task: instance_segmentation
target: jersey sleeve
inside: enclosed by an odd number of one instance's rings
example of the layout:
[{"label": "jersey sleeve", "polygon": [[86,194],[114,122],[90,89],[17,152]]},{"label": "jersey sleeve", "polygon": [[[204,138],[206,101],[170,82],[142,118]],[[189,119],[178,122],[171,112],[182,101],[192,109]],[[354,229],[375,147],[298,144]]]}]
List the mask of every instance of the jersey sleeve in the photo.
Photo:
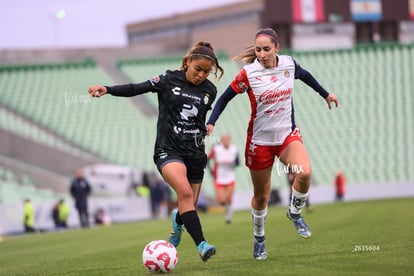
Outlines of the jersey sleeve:
[{"label": "jersey sleeve", "polygon": [[247,75],[246,70],[243,68],[235,77],[231,83],[230,85],[234,92],[238,93],[238,94],[246,92],[249,88],[249,83]]},{"label": "jersey sleeve", "polygon": [[168,72],[163,74],[155,76],[151,79],[143,82],[137,83],[131,83],[119,85],[111,86],[105,86],[107,89],[107,93],[114,96],[125,97],[131,97],[149,92],[157,92],[162,90],[164,81],[167,76]]},{"label": "jersey sleeve", "polygon": [[167,70],[165,73],[161,74],[155,76],[149,80],[148,80],[152,87],[151,90],[153,92],[159,92],[164,90],[165,86],[165,84],[168,80],[171,74],[171,71]]},{"label": "jersey sleeve", "polygon": [[310,72],[303,68],[292,58],[295,65],[295,79],[299,79],[312,88],[317,92],[324,98],[326,98],[329,94],[319,83]]},{"label": "jersey sleeve", "polygon": [[221,95],[216,103],[207,123],[208,124],[216,125],[215,124],[221,114],[224,110],[228,103],[238,94],[232,89],[231,85],[231,83],[222,95]]},{"label": "jersey sleeve", "polygon": [[145,93],[151,91],[151,85],[149,81],[144,81],[146,82],[136,83],[132,83],[119,85],[111,86],[105,86],[107,89],[107,93],[113,95],[113,96],[124,97],[131,97]]}]

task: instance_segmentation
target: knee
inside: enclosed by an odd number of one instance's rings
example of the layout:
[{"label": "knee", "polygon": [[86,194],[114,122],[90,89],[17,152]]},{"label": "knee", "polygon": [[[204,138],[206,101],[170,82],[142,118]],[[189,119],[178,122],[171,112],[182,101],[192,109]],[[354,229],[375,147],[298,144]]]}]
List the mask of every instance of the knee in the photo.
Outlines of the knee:
[{"label": "knee", "polygon": [[308,171],[303,171],[300,173],[296,175],[296,178],[298,182],[302,184],[303,183],[310,183],[311,179],[311,172],[310,170]]},{"label": "knee", "polygon": [[258,206],[265,206],[267,203],[269,199],[269,197],[264,194],[259,194],[261,195],[254,195],[254,200]]},{"label": "knee", "polygon": [[191,188],[192,187],[187,187],[189,188],[182,189],[177,192],[177,196],[180,202],[181,201],[193,201],[193,192]]}]

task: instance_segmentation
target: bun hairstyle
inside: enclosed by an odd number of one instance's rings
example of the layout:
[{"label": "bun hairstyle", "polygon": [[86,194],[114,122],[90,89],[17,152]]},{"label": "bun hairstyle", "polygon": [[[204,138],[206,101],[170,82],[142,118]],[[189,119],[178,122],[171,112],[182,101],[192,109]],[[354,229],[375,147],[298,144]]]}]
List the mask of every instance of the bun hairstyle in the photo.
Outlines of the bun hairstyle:
[{"label": "bun hairstyle", "polygon": [[[255,47],[254,45],[249,45],[251,46],[246,47],[244,52],[233,58],[236,60],[241,60],[246,63],[248,64],[253,63],[256,58]],[[277,33],[271,28],[264,28],[258,30],[255,35],[255,39],[259,37],[260,36],[265,36],[269,37],[272,42],[276,45],[279,44],[279,41]]]},{"label": "bun hairstyle", "polygon": [[[212,45],[208,42],[201,41],[196,43],[191,47],[183,58],[182,60],[182,64],[180,68],[180,70],[182,70],[186,71],[187,69],[187,61],[189,61],[202,58],[207,59],[211,61],[213,65],[213,69],[212,72],[214,75],[216,79],[220,79],[223,75],[224,74],[224,70],[220,65]],[[218,75],[219,72],[219,77]]]}]

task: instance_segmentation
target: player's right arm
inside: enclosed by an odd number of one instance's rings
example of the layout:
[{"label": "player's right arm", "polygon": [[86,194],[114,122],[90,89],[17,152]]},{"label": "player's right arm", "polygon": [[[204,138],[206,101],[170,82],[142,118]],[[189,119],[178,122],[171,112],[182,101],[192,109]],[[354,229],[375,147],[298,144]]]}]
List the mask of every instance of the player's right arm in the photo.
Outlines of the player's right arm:
[{"label": "player's right arm", "polygon": [[96,97],[100,97],[106,94],[110,94],[114,96],[125,97],[131,97],[153,91],[153,92],[157,91],[162,90],[163,86],[162,83],[165,77],[165,73],[154,77],[150,80],[145,81],[140,83],[132,83],[110,86],[96,85],[89,87],[88,92],[91,96]]},{"label": "player's right arm", "polygon": [[111,86],[102,86],[98,85],[92,86],[88,89],[89,94],[94,97],[100,97],[106,94],[110,94],[114,96],[127,97],[131,97],[145,93],[151,91],[153,87],[149,81],[145,81],[147,82],[137,83],[133,83]]}]

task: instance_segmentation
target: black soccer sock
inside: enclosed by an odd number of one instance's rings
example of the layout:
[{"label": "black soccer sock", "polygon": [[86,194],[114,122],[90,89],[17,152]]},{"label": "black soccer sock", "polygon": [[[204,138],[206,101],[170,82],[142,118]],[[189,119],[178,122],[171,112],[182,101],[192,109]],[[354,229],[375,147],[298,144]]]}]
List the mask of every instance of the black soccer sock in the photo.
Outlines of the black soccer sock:
[{"label": "black soccer sock", "polygon": [[183,225],[183,222],[179,213],[178,211],[175,219],[175,220],[178,225]]},{"label": "black soccer sock", "polygon": [[193,210],[180,215],[181,219],[183,222],[186,229],[192,238],[196,245],[198,245],[203,241],[205,240],[202,230],[200,221],[197,212]]}]

